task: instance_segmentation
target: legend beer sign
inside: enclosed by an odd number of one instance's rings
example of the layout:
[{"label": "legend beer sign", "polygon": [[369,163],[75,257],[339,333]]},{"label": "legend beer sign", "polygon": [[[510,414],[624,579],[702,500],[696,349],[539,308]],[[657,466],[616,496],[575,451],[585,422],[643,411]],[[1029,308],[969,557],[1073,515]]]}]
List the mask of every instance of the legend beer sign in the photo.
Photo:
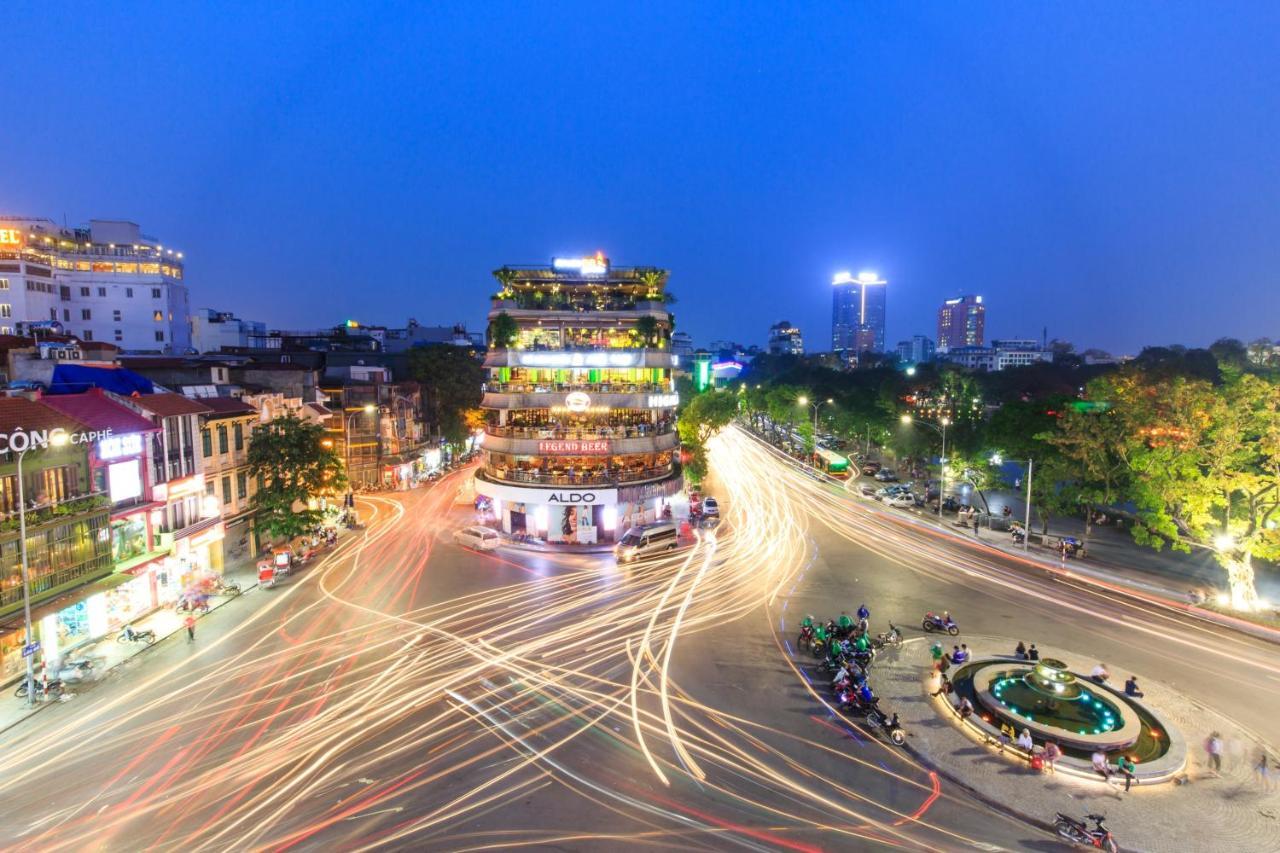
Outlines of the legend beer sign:
[{"label": "legend beer sign", "polygon": [[607,440],[541,440],[538,444],[538,453],[545,455],[608,455],[611,451],[611,442]]}]

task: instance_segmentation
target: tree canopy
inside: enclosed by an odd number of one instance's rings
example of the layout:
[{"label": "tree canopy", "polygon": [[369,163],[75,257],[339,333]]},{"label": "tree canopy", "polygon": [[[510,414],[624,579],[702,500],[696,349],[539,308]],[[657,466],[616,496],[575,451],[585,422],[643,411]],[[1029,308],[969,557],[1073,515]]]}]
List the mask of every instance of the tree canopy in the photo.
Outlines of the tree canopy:
[{"label": "tree canopy", "polygon": [[471,349],[447,344],[433,344],[412,348],[408,355],[410,376],[421,384],[424,401],[424,409],[432,426],[437,427],[446,440],[456,443],[464,440],[468,433],[466,411],[479,407],[482,397],[482,385],[485,379],[484,367]]},{"label": "tree canopy", "polygon": [[320,513],[307,507],[308,499],[326,493],[339,493],[347,487],[341,458],[331,446],[325,446],[326,434],[323,427],[290,416],[275,419],[255,429],[248,451],[248,471],[258,482],[258,489],[252,500],[259,528],[267,530],[272,536],[292,538],[312,530],[320,520]]}]

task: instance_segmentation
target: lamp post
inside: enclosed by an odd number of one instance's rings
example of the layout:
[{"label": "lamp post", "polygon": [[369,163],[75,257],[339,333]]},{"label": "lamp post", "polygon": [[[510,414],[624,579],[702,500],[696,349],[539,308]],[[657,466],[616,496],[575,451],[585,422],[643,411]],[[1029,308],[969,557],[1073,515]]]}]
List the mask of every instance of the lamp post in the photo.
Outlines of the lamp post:
[{"label": "lamp post", "polygon": [[348,414],[344,425],[345,449],[345,461],[349,482],[351,481],[351,426],[355,417],[360,414],[371,414],[376,411],[376,407],[372,403],[364,405],[360,410]]},{"label": "lamp post", "polygon": [[908,425],[918,423],[929,427],[940,434],[942,439],[942,446],[940,460],[940,479],[938,505],[938,517],[942,517],[942,505],[945,492],[946,454],[946,428],[951,422],[949,418],[944,416],[940,418],[937,424],[926,421],[917,421],[909,414],[903,414],[900,419],[901,423]]},{"label": "lamp post", "polygon": [[[25,505],[25,494],[22,470],[23,459],[29,447],[17,452],[17,498],[19,507],[21,576],[23,587],[23,601],[25,636],[24,651],[32,645],[33,641],[30,601],[29,570],[26,540]],[[26,703],[29,708],[34,704],[34,652],[24,655],[26,666]],[[48,443],[54,447],[60,447],[66,445],[69,439],[65,432],[57,431],[49,436]]]},{"label": "lamp post", "polygon": [[807,406],[813,410],[813,427],[815,450],[817,446],[818,424],[818,413],[821,406],[825,404],[830,405],[834,405],[834,400],[831,398],[810,403],[807,396],[801,396],[797,398],[797,403],[802,406]]}]

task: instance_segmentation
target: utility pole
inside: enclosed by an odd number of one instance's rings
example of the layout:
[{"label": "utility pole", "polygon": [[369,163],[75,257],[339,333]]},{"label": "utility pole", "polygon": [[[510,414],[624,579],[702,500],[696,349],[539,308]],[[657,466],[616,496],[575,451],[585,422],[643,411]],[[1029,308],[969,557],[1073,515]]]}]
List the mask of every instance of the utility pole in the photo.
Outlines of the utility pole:
[{"label": "utility pole", "polygon": [[1025,506],[1024,535],[1023,543],[1025,551],[1029,549],[1030,527],[1030,521],[1032,493],[1033,459],[1028,459],[1027,476],[1027,486]]}]

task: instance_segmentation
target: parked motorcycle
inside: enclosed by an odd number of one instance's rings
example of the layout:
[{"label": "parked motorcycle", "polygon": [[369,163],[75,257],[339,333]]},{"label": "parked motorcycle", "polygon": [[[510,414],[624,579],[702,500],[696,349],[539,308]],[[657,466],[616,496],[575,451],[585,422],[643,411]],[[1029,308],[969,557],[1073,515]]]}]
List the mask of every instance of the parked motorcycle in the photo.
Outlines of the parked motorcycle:
[{"label": "parked motorcycle", "polygon": [[1118,847],[1110,831],[1104,825],[1104,816],[1093,814],[1085,814],[1085,819],[1093,822],[1095,826],[1090,829],[1085,822],[1058,812],[1054,827],[1061,837],[1073,842],[1087,845],[1114,853],[1118,853]]},{"label": "parked motorcycle", "polygon": [[901,631],[893,623],[889,623],[890,631],[877,634],[876,637],[870,640],[871,646],[876,649],[880,649],[886,646],[900,647],[903,641]]},{"label": "parked motorcycle", "polygon": [[117,642],[142,642],[148,645],[153,644],[156,640],[156,635],[154,630],[150,629],[145,629],[138,631],[133,630],[130,626],[126,626],[124,630],[117,636]]},{"label": "parked motorcycle", "polygon": [[[54,698],[62,696],[65,691],[65,684],[60,679],[51,679],[46,683],[38,680],[34,682],[35,697],[39,699],[46,696]],[[28,681],[24,678],[20,683],[14,695],[19,698],[27,698]]]},{"label": "parked motorcycle", "polygon": [[887,715],[877,707],[873,707],[867,713],[867,720],[872,727],[881,730],[896,746],[904,746],[906,741],[906,733],[898,723],[896,714],[891,717]]},{"label": "parked motorcycle", "polygon": [[925,632],[945,632],[952,636],[957,636],[960,632],[957,623],[948,615],[940,616],[931,612],[925,614],[922,623],[922,627]]}]

